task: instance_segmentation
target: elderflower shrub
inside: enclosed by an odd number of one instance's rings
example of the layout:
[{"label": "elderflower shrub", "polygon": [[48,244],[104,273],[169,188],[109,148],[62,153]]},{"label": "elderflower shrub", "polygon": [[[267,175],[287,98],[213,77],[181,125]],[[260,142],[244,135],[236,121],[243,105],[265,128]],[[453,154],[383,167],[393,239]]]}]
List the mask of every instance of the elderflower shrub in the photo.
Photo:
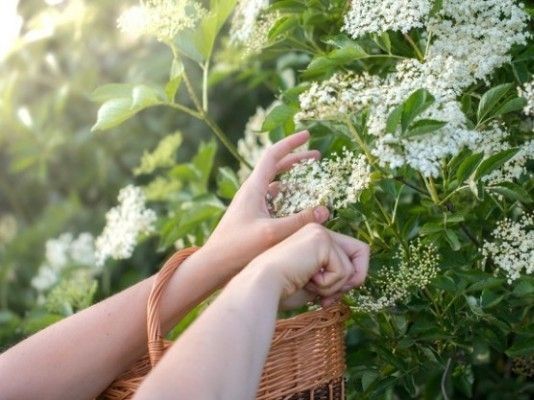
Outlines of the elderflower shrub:
[{"label": "elderflower shrub", "polygon": [[484,242],[482,249],[482,254],[487,258],[492,260],[500,271],[505,274],[509,284],[521,277],[521,273],[532,275],[534,271],[534,214],[523,214],[517,221],[513,221],[508,218],[499,221],[496,226],[491,235],[493,240]]},{"label": "elderflower shrub", "polygon": [[96,265],[103,266],[107,259],[110,258],[117,260],[129,258],[132,254],[138,239],[142,235],[148,234],[154,231],[154,224],[156,220],[156,215],[154,211],[145,207],[145,196],[141,188],[130,185],[121,189],[118,196],[118,205],[107,212],[106,217],[106,226],[95,242],[96,258]]},{"label": "elderflower shrub", "polygon": [[339,155],[318,161],[314,160],[306,160],[296,165],[280,179],[280,191],[273,200],[273,213],[279,217],[297,213],[305,209],[323,205],[333,209],[340,209],[357,202],[362,191],[370,185],[370,167],[363,156],[358,156],[346,149]]},{"label": "elderflower shrub", "polygon": [[[311,131],[310,148],[320,150],[326,157],[321,161],[305,161],[278,178],[280,191],[270,206],[278,218],[322,203],[330,207],[331,217],[326,226],[370,244],[372,252],[368,281],[345,298],[353,310],[347,333],[347,393],[349,398],[527,398],[528,383],[509,369],[515,359],[532,357],[532,318],[527,305],[534,301],[534,279],[527,269],[529,226],[496,235],[491,232],[502,220],[517,221],[517,215],[532,215],[533,172],[532,123],[527,92],[532,78],[532,7],[514,0],[386,1],[306,0],[226,1],[199,2],[205,10],[193,26],[161,36],[158,48],[168,52],[168,76],[143,65],[140,74],[124,75],[126,83],[103,86],[93,96],[101,104],[93,130],[131,130],[121,124],[135,116],[146,130],[154,130],[153,116],[165,109],[184,118],[168,118],[178,124],[187,118],[216,136],[228,152],[218,151],[214,141],[201,144],[191,160],[184,160],[178,142],[168,138],[145,155],[133,175],[144,196],[142,209],[157,207],[159,218],[142,250],[143,256],[204,243],[246,176],[268,145],[301,128]],[[118,227],[107,243],[129,238],[128,255],[139,238],[128,226],[126,235]],[[521,260],[515,271],[502,254]],[[508,271],[498,264],[499,259],[516,275],[508,284]],[[244,113],[257,111],[247,123]],[[232,136],[226,134],[224,124],[232,127]],[[274,100],[272,107],[256,108]],[[231,93],[241,100],[233,104]],[[186,142],[187,129],[180,128]]]}]

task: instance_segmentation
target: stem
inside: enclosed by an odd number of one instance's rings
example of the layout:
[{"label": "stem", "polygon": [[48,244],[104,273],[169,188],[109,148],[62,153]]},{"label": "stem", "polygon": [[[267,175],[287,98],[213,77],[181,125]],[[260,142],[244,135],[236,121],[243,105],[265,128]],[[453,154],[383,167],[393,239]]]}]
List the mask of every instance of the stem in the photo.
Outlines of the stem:
[{"label": "stem", "polygon": [[209,104],[208,97],[208,85],[209,71],[210,59],[208,58],[205,63],[201,66],[203,71],[202,86],[202,107],[203,111],[207,113],[208,111]]},{"label": "stem", "polygon": [[428,33],[427,42],[425,48],[424,58],[426,59],[430,45],[432,37],[432,31],[429,31]]},{"label": "stem", "polygon": [[376,159],[370,152],[367,146],[360,136],[359,134],[353,125],[350,121],[351,120],[346,119],[345,122],[347,126],[352,134],[356,142],[368,159],[371,164],[374,165],[376,161]]},{"label": "stem", "polygon": [[446,387],[445,386],[451,364],[452,359],[449,357],[446,364],[445,370],[442,376],[441,383],[441,391],[444,398],[444,400],[449,400],[449,398],[446,391]]},{"label": "stem", "polygon": [[197,119],[202,119],[202,115],[199,113],[189,108],[178,103],[164,103],[164,104],[188,114],[193,117]]},{"label": "stem", "polygon": [[423,180],[432,200],[436,205],[440,205],[440,200],[432,178],[430,177],[427,181],[427,179],[423,177]]},{"label": "stem", "polygon": [[403,35],[405,38],[410,44],[414,50],[420,62],[424,61],[424,56],[421,52],[421,51],[413,40],[409,34],[406,33]]},{"label": "stem", "polygon": [[186,88],[190,97],[193,102],[199,113],[203,113],[203,108],[196,93],[190,80],[188,75],[184,69],[184,71],[183,75]]},{"label": "stem", "polygon": [[204,121],[212,131],[223,144],[232,155],[241,163],[245,165],[252,170],[253,168],[239,153],[236,147],[228,138],[217,124],[206,114],[202,113],[202,118]]},{"label": "stem", "polygon": [[465,224],[464,223],[460,223],[460,227],[462,231],[478,248],[480,247],[480,243],[479,242],[469,230]]},{"label": "stem", "polygon": [[429,194],[415,185],[410,183],[400,176],[395,176],[394,179],[413,189],[419,193],[423,195],[428,197],[429,195]]}]

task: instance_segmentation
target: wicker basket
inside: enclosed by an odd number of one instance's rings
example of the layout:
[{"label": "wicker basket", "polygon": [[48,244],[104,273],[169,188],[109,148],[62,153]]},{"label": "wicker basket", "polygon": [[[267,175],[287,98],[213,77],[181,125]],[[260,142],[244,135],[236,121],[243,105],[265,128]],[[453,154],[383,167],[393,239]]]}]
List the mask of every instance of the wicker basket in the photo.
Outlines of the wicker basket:
[{"label": "wicker basket", "polygon": [[[256,400],[345,400],[345,388],[343,375],[345,370],[344,324],[348,314],[348,308],[340,302],[325,308],[304,313],[292,318],[277,321],[275,332],[257,394]],[[119,376],[97,399],[102,400],[120,400],[131,399],[144,378],[161,358],[167,348],[173,343],[162,338],[158,311],[160,301],[167,282],[181,263],[197,249],[190,248],[175,253],[165,264],[156,278],[147,304],[148,354],[136,362],[132,368]]]}]

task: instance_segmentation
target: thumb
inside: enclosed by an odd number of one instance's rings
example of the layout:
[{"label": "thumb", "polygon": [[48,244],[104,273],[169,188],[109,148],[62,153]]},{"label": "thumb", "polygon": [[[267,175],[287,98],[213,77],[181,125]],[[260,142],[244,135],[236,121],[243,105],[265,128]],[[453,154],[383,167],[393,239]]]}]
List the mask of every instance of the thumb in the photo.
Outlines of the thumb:
[{"label": "thumb", "polygon": [[330,214],[329,210],[323,206],[316,207],[307,209],[295,214],[273,220],[276,225],[276,230],[281,236],[281,240],[291,235],[309,223],[317,223],[322,224],[329,218]]}]

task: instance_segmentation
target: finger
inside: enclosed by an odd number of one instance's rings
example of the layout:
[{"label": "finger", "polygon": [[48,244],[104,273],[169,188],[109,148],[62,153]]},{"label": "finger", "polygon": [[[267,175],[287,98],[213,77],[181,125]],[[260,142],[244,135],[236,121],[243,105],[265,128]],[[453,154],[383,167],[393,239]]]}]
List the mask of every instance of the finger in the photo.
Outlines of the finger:
[{"label": "finger", "polygon": [[324,296],[339,292],[346,286],[348,281],[352,276],[354,272],[354,269],[352,264],[347,256],[339,246],[334,241],[332,250],[336,254],[331,258],[334,260],[333,267],[329,265],[326,267],[324,272],[327,272],[331,268],[340,275],[339,279],[335,280],[333,278],[331,282],[325,282],[320,285],[321,279],[319,276],[312,281],[318,285],[319,293]]},{"label": "finger", "polygon": [[341,293],[337,293],[335,294],[321,299],[321,306],[323,307],[327,307],[331,305],[340,300],[343,294]]},{"label": "finger", "polygon": [[281,189],[282,184],[278,181],[273,181],[275,182],[271,182],[268,187],[268,194],[272,197],[270,198],[275,199]]},{"label": "finger", "polygon": [[328,296],[338,291],[345,282],[347,277],[345,271],[346,269],[341,258],[339,253],[336,249],[335,243],[333,244],[330,249],[327,262],[324,265],[323,269],[312,277],[311,281],[317,285],[318,292],[322,297]]},{"label": "finger", "polygon": [[365,280],[368,272],[370,253],[370,247],[366,243],[351,237],[341,234],[335,232],[329,231],[334,241],[345,253],[348,257],[354,269],[354,273],[348,282],[351,288],[361,286]]},{"label": "finger", "polygon": [[291,153],[287,155],[278,162],[277,167],[277,175],[290,169],[296,164],[304,160],[312,159],[317,160],[322,156],[318,150],[310,150],[296,153]]},{"label": "finger", "polygon": [[275,230],[279,235],[279,240],[282,240],[291,235],[306,225],[315,222],[321,224],[328,220],[330,213],[328,209],[323,206],[307,209],[295,214],[284,217],[273,219],[272,222],[275,226]]},{"label": "finger", "polygon": [[289,153],[309,140],[310,135],[308,131],[303,131],[289,136],[283,139],[271,146],[266,150],[254,169],[250,177],[255,182],[262,187],[266,187],[274,178],[278,172],[278,163]]}]

